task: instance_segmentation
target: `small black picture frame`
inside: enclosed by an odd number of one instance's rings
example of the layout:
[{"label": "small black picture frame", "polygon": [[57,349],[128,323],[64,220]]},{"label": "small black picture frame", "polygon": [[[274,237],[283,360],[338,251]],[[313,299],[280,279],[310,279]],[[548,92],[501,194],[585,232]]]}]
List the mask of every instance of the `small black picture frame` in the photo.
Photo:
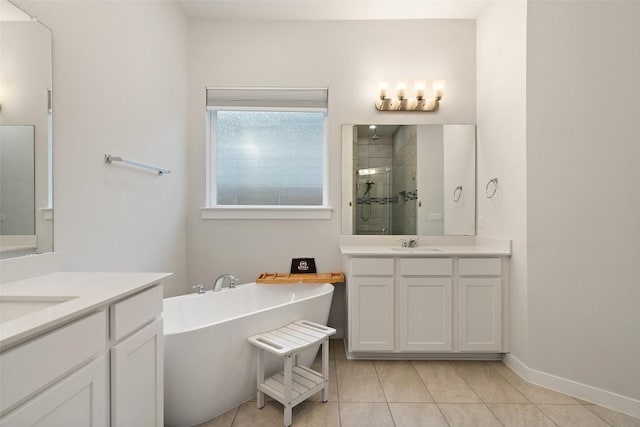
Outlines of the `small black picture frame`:
[{"label": "small black picture frame", "polygon": [[317,273],[316,269],[315,260],[314,258],[293,258],[291,266],[291,274],[306,274]]}]

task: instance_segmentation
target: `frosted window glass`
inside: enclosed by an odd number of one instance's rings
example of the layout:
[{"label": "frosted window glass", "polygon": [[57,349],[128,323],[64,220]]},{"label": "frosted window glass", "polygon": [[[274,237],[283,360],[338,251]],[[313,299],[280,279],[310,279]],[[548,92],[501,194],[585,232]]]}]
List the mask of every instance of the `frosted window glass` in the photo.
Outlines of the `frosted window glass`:
[{"label": "frosted window glass", "polygon": [[216,111],[215,115],[216,125],[216,163],[217,205],[292,205],[323,206],[323,149],[325,112],[227,111]]}]

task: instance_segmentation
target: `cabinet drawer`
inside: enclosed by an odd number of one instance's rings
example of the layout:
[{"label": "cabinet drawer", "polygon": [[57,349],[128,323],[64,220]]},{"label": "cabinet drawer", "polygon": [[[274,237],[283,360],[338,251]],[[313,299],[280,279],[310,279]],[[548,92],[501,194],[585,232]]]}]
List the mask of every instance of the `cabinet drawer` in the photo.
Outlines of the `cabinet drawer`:
[{"label": "cabinet drawer", "polygon": [[459,275],[493,276],[500,276],[502,273],[502,258],[461,258],[459,261]]},{"label": "cabinet drawer", "polygon": [[162,313],[162,286],[156,285],[151,288],[135,295],[123,301],[111,305],[110,312],[111,340],[116,341],[126,336],[157,317]]},{"label": "cabinet drawer", "polygon": [[379,276],[392,276],[394,273],[394,262],[393,258],[353,258],[351,261],[351,274],[356,275]]},{"label": "cabinet drawer", "polygon": [[448,258],[400,258],[400,274],[404,276],[452,276],[452,259]]},{"label": "cabinet drawer", "polygon": [[34,339],[9,351],[0,354],[0,413],[62,376],[93,356],[104,352],[107,341],[107,320],[105,311],[101,311],[65,326],[43,336]]}]

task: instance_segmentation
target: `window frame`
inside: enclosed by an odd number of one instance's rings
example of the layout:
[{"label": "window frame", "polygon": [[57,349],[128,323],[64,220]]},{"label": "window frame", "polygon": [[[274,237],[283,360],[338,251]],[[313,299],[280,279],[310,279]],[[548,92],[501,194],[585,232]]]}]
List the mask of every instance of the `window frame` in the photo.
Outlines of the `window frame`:
[{"label": "window frame", "polygon": [[[250,107],[232,106],[214,107],[208,106],[206,113],[206,202],[205,207],[201,208],[201,219],[208,219],[331,219],[332,209],[329,204],[328,141],[328,108],[272,107]],[[219,111],[266,111],[289,112],[324,112],[324,122],[322,148],[322,172],[323,176],[322,183],[322,205],[217,205],[217,165],[216,160],[217,156],[216,125],[215,114]]]}]

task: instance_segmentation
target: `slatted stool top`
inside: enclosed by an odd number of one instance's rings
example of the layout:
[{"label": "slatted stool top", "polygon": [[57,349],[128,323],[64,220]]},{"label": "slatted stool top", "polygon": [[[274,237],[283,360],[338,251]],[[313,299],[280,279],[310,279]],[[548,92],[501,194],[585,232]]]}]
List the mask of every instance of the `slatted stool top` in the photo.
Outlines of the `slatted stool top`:
[{"label": "slatted stool top", "polygon": [[276,355],[285,356],[299,352],[307,348],[322,342],[328,337],[336,333],[336,329],[305,320],[298,320],[279,329],[254,335],[248,338],[249,342],[256,346]]}]

